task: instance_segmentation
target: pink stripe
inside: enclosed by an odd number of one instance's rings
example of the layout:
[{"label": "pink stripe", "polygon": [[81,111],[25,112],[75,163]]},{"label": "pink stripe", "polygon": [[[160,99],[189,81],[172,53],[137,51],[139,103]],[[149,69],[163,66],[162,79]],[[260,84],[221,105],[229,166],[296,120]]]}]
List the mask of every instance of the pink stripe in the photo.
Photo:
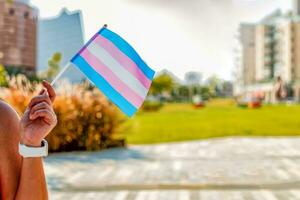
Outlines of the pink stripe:
[{"label": "pink stripe", "polygon": [[116,89],[119,93],[136,107],[139,108],[143,102],[144,100],[142,97],[137,94],[123,82],[106,66],[95,56],[87,49],[86,49],[82,52],[81,56],[88,62],[90,66],[112,85],[112,87]]},{"label": "pink stripe", "polygon": [[115,46],[112,42],[100,35],[99,35],[95,38],[94,42],[106,50],[114,59],[128,71],[138,80],[143,84],[145,88],[149,89],[150,85],[151,87],[151,82],[144,74],[134,62],[126,55]]}]

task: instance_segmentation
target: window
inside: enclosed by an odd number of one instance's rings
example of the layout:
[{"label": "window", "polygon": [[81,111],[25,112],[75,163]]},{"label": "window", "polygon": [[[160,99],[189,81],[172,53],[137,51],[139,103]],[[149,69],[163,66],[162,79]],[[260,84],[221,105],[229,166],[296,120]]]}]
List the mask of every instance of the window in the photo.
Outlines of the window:
[{"label": "window", "polygon": [[9,11],[9,15],[12,16],[15,14],[15,10],[12,8],[10,8]]},{"label": "window", "polygon": [[29,12],[25,12],[24,14],[24,18],[27,19],[29,18]]}]

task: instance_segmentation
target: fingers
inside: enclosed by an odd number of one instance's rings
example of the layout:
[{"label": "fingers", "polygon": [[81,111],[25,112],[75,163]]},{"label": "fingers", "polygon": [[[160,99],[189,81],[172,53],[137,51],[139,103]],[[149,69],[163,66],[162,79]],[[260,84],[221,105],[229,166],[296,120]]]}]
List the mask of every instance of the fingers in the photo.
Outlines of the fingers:
[{"label": "fingers", "polygon": [[31,116],[30,114],[30,119],[33,120],[37,119],[38,118],[43,118],[44,121],[49,125],[56,125],[56,117],[53,111],[48,109],[42,109],[35,111]]},{"label": "fingers", "polygon": [[35,105],[42,102],[46,102],[48,105],[52,105],[52,101],[51,101],[49,96],[46,94],[42,94],[44,95],[39,95],[33,98],[29,104],[29,108],[31,108]]},{"label": "fingers", "polygon": [[46,81],[43,81],[42,83],[43,85],[46,89],[48,93],[49,97],[52,102],[54,102],[56,95],[55,91],[51,85]]},{"label": "fingers", "polygon": [[46,89],[43,88],[39,93],[39,95],[41,95],[45,94],[46,90]]},{"label": "fingers", "polygon": [[45,88],[44,88],[40,91],[38,96],[34,97],[31,101],[29,105],[30,108],[34,106],[34,105],[44,101],[50,105],[54,102],[56,95],[56,94],[53,88],[47,81],[43,81],[42,83]]},{"label": "fingers", "polygon": [[52,110],[52,107],[48,104],[45,102],[41,102],[36,104],[30,109],[30,117],[38,110],[45,109]]},{"label": "fingers", "polygon": [[53,110],[52,106],[47,103],[43,101],[43,102],[38,103],[33,106],[30,110],[29,117],[30,120],[35,120],[39,118],[43,118],[41,119],[50,126],[55,126],[57,122],[57,118]]}]

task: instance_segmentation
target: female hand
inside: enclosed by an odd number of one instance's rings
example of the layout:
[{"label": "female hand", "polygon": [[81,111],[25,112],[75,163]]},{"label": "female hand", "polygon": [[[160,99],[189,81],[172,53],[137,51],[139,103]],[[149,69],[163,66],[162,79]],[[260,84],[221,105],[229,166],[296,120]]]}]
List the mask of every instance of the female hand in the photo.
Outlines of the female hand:
[{"label": "female hand", "polygon": [[25,111],[24,115],[21,119],[21,143],[27,146],[34,147],[40,147],[42,141],[51,131],[55,127],[57,123],[57,118],[54,112],[52,104],[54,102],[56,95],[54,90],[48,82],[44,81],[42,83],[45,88],[38,95],[33,98]]}]

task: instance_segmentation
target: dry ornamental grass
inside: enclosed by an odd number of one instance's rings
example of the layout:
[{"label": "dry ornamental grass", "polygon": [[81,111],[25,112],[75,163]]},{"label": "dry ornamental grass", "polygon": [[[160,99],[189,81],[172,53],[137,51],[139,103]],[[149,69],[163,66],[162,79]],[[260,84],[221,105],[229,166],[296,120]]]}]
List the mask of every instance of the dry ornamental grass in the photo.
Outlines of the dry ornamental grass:
[{"label": "dry ornamental grass", "polygon": [[[115,133],[120,124],[124,121],[124,117],[120,113],[115,106],[110,103],[101,93],[98,89],[94,88],[87,84],[69,85],[63,82],[62,86],[56,89],[58,95],[54,104],[54,109],[58,119],[58,124],[48,137],[49,147],[51,151],[63,151],[86,150],[98,150],[110,147],[124,145],[124,141],[115,140]],[[37,82],[30,83],[25,76],[19,75],[15,77],[9,78],[9,88],[1,88],[0,97],[10,104],[21,114],[22,114],[33,96],[36,95],[41,88]]]}]

